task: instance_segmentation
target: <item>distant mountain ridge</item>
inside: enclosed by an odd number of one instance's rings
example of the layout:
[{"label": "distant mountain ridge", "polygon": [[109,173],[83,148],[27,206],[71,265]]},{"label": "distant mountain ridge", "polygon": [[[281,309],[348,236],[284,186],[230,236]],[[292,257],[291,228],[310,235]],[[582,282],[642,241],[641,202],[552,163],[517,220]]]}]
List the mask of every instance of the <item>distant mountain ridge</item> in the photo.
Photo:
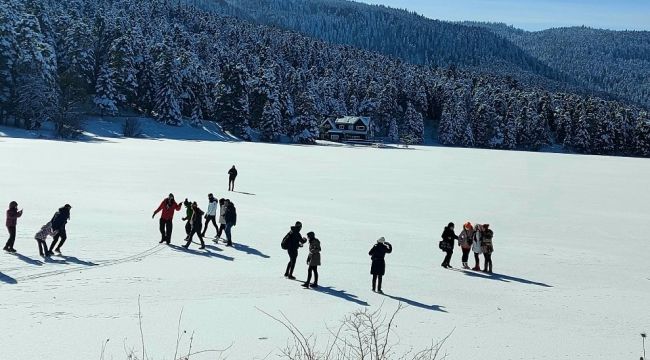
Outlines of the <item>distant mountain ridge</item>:
[{"label": "distant mountain ridge", "polygon": [[650,33],[635,31],[610,31],[585,28],[564,28],[535,32],[529,32],[499,24],[465,22],[457,23],[433,20],[409,11],[342,0],[186,0],[192,3],[226,14],[262,24],[276,26],[295,31],[333,43],[353,46],[395,57],[414,64],[444,67],[453,66],[510,76],[527,83],[550,89],[592,93],[650,107],[650,46]]}]

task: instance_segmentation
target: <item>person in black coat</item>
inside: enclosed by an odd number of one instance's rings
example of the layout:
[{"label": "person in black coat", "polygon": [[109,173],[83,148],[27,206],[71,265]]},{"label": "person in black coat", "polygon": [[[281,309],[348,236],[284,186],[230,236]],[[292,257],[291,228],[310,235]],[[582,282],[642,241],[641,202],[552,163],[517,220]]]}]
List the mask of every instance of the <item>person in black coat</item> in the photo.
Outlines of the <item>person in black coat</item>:
[{"label": "person in black coat", "polygon": [[233,165],[231,169],[228,171],[229,179],[229,191],[234,191],[235,181],[238,174],[237,170],[234,165]]},{"label": "person in black coat", "polygon": [[232,227],[236,225],[237,221],[237,214],[236,209],[234,203],[228,199],[225,201],[226,209],[225,213],[224,218],[226,222],[225,232],[227,240],[226,246],[231,247],[233,246],[232,239]]},{"label": "person in black coat", "polygon": [[450,222],[447,227],[445,227],[441,236],[442,237],[441,248],[446,254],[441,266],[445,268],[453,268],[450,264],[451,259],[453,254],[454,245],[454,241],[458,239],[458,236],[454,232],[454,227],[455,227],[454,223]]},{"label": "person in black coat", "polygon": [[186,245],[182,246],[187,249],[192,242],[193,238],[195,234],[197,235],[201,244],[200,249],[205,249],[205,244],[203,238],[202,232],[203,224],[203,218],[204,212],[199,208],[197,203],[193,202],[191,206],[192,211],[191,224],[191,230],[186,240]]},{"label": "person in black coat", "polygon": [[[70,215],[71,205],[67,204],[61,208],[60,207],[51,220],[51,226],[53,233],[54,231],[53,241],[48,252],[52,253],[55,251],[59,254],[61,248],[67,239],[66,224],[70,219]],[[57,242],[60,240],[60,242],[57,247]]]},{"label": "person in black coat", "polygon": [[368,253],[371,257],[372,262],[370,271],[373,276],[372,283],[372,290],[378,293],[383,294],[382,287],[382,279],[385,272],[385,255],[392,252],[392,246],[390,243],[386,242],[384,237],[381,237]]},{"label": "person in black coat", "polygon": [[284,238],[282,242],[283,249],[286,249],[290,259],[285,271],[284,277],[293,280],[295,280],[293,273],[298,255],[298,249],[304,245],[307,241],[300,233],[302,227],[302,223],[298,221],[290,230]]}]

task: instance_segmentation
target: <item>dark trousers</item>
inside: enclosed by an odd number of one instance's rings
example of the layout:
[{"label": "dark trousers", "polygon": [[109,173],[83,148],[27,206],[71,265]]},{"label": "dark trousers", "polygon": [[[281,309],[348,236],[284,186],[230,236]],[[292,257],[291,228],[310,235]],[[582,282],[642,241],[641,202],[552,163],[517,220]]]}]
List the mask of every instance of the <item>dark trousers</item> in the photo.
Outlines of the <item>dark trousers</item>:
[{"label": "dark trousers", "polygon": [[189,238],[189,236],[192,231],[192,225],[190,221],[187,221],[185,225],[185,229],[186,233],[188,236]]},{"label": "dark trousers", "polygon": [[37,241],[39,249],[39,254],[42,256],[47,256],[51,253],[48,250],[47,244],[46,244],[45,240],[38,240],[37,238]]},{"label": "dark trousers", "polygon": [[470,248],[464,249],[466,248],[461,248],[462,250],[462,261],[463,263],[467,263],[469,258],[469,253],[470,255],[471,249]]},{"label": "dark trousers", "polygon": [[453,250],[447,250],[445,251],[446,255],[443,261],[442,266],[449,266],[452,258],[453,252]]},{"label": "dark trousers", "polygon": [[187,238],[187,242],[185,246],[187,249],[191,243],[193,239],[193,236],[196,234],[199,239],[201,244],[201,248],[204,248],[205,246],[204,240],[200,230],[202,228],[199,226],[194,226],[191,231]]},{"label": "dark trousers", "polygon": [[476,268],[480,268],[480,262],[479,253],[474,252],[475,266]]},{"label": "dark trousers", "polygon": [[227,190],[231,191],[234,191],[235,182],[235,178],[234,177],[230,177],[229,180],[229,189]]},{"label": "dark trousers", "polygon": [[312,274],[313,274],[314,282],[314,284],[318,284],[318,273],[317,266],[309,266],[308,271],[308,275],[306,283],[309,284],[312,278]]},{"label": "dark trousers", "polygon": [[378,290],[376,291],[381,291],[382,289],[382,280],[383,276],[381,275],[373,275],[372,286],[373,291]]},{"label": "dark trousers", "polygon": [[217,230],[217,239],[220,239],[222,234],[225,230],[226,228],[226,224],[219,224],[219,228]]},{"label": "dark trousers", "polygon": [[293,276],[293,273],[298,255],[298,251],[297,249],[295,250],[288,250],[288,253],[290,260],[287,266],[285,273],[285,277],[292,276]]},{"label": "dark trousers", "polygon": [[484,271],[487,272],[492,273],[492,263],[491,254],[487,253],[484,253],[485,262],[484,267]]},{"label": "dark trousers", "polygon": [[232,245],[232,236],[231,229],[232,231],[233,224],[227,224],[224,231],[225,231],[226,236],[227,240],[227,245]]},{"label": "dark trousers", "polygon": [[207,216],[205,221],[205,225],[203,230],[202,232],[202,236],[206,236],[205,235],[210,223],[212,223],[218,233],[218,230],[219,228],[216,221],[216,217],[214,216]]},{"label": "dark trousers", "polygon": [[173,224],[172,220],[165,220],[161,218],[159,224],[159,228],[161,235],[161,239],[160,243],[166,242],[166,243],[170,245],[173,228]]},{"label": "dark trousers", "polygon": [[[67,239],[67,235],[65,227],[64,227],[60,229],[59,229],[53,237],[53,241],[50,247],[49,252],[53,252],[55,248],[59,251]],[[58,243],[59,241],[58,246],[57,245],[57,241]]]},{"label": "dark trousers", "polygon": [[9,234],[9,238],[4,248],[6,250],[8,250],[13,249],[15,241],[16,235],[16,227],[14,226],[7,226],[7,227]]}]

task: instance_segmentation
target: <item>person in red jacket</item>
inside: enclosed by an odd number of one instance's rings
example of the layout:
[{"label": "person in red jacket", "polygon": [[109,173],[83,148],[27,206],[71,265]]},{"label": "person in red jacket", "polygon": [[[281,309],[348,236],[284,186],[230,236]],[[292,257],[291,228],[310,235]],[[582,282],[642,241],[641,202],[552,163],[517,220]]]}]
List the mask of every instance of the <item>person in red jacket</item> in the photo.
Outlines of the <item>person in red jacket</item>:
[{"label": "person in red jacket", "polygon": [[152,216],[152,220],[156,215],[157,213],[161,212],[160,222],[160,226],[161,240],[159,243],[163,243],[164,242],[169,245],[171,241],[172,232],[173,228],[173,223],[174,211],[181,211],[182,204],[177,203],[174,198],[174,194],[169,194],[168,198],[164,199],[161,203],[159,207],[155,210]]}]

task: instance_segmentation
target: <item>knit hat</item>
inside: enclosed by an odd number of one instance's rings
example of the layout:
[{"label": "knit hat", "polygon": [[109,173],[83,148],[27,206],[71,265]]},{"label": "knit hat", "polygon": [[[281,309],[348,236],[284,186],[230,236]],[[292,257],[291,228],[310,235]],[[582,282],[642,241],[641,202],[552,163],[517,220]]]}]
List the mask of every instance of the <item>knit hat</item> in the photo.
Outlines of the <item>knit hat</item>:
[{"label": "knit hat", "polygon": [[465,223],[464,226],[465,229],[471,230],[473,227],[471,223],[471,221],[470,223],[469,221]]},{"label": "knit hat", "polygon": [[386,242],[384,241],[386,241],[384,237],[380,237],[377,241],[377,242],[382,244]]}]

